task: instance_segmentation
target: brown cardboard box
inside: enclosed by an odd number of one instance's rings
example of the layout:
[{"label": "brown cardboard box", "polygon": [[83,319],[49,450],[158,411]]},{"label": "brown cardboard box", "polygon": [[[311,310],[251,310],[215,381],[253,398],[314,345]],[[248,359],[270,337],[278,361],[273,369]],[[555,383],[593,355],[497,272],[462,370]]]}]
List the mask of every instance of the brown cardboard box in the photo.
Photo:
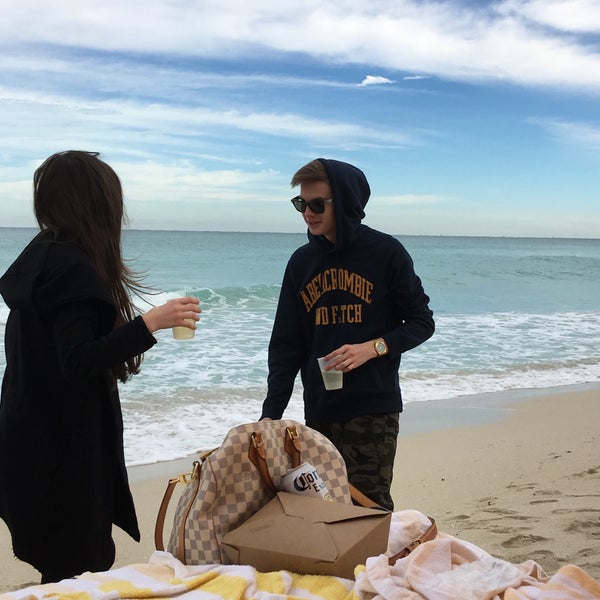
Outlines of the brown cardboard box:
[{"label": "brown cardboard box", "polygon": [[280,493],[238,528],[227,533],[221,543],[233,564],[248,564],[263,572],[286,570],[298,573],[332,575],[353,579],[355,566],[364,563],[369,556],[376,556],[387,550],[391,513],[381,510],[371,509],[284,492]]}]

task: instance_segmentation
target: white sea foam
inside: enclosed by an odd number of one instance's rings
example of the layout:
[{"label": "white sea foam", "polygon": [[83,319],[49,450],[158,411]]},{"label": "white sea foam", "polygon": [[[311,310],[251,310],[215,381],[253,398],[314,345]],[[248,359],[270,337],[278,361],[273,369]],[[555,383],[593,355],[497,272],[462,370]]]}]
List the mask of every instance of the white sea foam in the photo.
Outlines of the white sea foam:
[{"label": "white sea foam", "polygon": [[[183,457],[198,451],[216,447],[230,428],[241,423],[255,421],[259,418],[266,387],[232,390],[218,390],[202,393],[181,390],[167,398],[154,394],[146,398],[144,410],[129,409],[129,403],[124,401],[124,418],[126,426],[126,457],[129,464],[141,464]],[[409,375],[400,379],[405,403],[458,398],[492,392],[523,389],[537,389],[594,382],[600,382],[600,358],[578,364],[566,364],[554,369],[543,367],[528,367],[505,373],[462,373]],[[297,381],[294,393],[284,417],[303,421],[303,411],[300,385]],[[155,403],[155,411],[149,411],[147,407]]]}]

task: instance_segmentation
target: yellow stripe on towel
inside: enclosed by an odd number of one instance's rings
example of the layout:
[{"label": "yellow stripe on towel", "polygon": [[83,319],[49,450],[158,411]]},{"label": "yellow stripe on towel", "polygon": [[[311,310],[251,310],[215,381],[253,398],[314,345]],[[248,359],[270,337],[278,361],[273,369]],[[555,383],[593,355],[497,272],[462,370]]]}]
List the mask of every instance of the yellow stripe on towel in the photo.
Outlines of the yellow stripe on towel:
[{"label": "yellow stripe on towel", "polygon": [[[313,575],[303,575],[293,574],[293,592],[299,589],[308,593],[310,598],[321,598],[325,600],[353,600],[355,597],[352,591],[354,585],[354,581],[331,576]],[[302,594],[303,597],[307,597],[307,594]],[[297,592],[290,595],[298,595]]]},{"label": "yellow stripe on towel", "polygon": [[238,576],[224,574],[220,574],[219,576],[202,586],[201,592],[212,594],[219,599],[230,600],[238,600],[246,598],[246,591],[249,582],[246,578]]},{"label": "yellow stripe on towel", "polygon": [[256,571],[255,573],[257,590],[262,592],[266,591],[277,594],[286,595],[291,585],[291,578],[289,573],[284,571],[270,572],[265,573]]}]

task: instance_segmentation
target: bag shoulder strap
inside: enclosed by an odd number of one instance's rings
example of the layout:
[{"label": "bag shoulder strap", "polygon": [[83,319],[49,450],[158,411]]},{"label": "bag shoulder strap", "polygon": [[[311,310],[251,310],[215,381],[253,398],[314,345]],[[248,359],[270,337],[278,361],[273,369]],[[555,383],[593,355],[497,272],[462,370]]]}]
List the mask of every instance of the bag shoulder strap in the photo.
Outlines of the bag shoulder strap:
[{"label": "bag shoulder strap", "polygon": [[159,508],[155,525],[154,537],[156,550],[165,551],[163,538],[164,532],[164,525],[169,504],[176,486],[180,483],[185,485],[195,481],[199,486],[199,473],[200,463],[194,460],[192,471],[178,476],[169,480]]},{"label": "bag shoulder strap", "polygon": [[428,529],[418,538],[399,552],[390,557],[388,562],[390,566],[394,565],[396,561],[409,555],[415,548],[421,544],[434,539],[438,533],[437,525],[434,518],[428,517],[431,523]]},{"label": "bag shoulder strap", "polygon": [[372,500],[352,484],[348,483],[351,497],[354,503],[367,508],[378,509],[389,512],[388,510]]}]

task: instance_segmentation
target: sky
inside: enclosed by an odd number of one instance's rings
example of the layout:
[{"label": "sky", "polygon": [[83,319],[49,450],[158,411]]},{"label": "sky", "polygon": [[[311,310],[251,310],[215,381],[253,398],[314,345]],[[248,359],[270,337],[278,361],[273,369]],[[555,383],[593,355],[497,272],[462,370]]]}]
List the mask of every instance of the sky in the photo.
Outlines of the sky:
[{"label": "sky", "polygon": [[32,210],[32,179],[35,169],[53,152],[74,149],[98,151],[122,179],[130,228],[223,231],[304,232],[305,225],[288,200],[299,192],[289,186],[294,171],[316,157],[335,158],[362,168],[373,190],[363,223],[395,235],[453,235],[600,238],[600,0],[415,1],[411,0],[151,0],[52,0],[0,0],[0,226],[35,226]]}]

